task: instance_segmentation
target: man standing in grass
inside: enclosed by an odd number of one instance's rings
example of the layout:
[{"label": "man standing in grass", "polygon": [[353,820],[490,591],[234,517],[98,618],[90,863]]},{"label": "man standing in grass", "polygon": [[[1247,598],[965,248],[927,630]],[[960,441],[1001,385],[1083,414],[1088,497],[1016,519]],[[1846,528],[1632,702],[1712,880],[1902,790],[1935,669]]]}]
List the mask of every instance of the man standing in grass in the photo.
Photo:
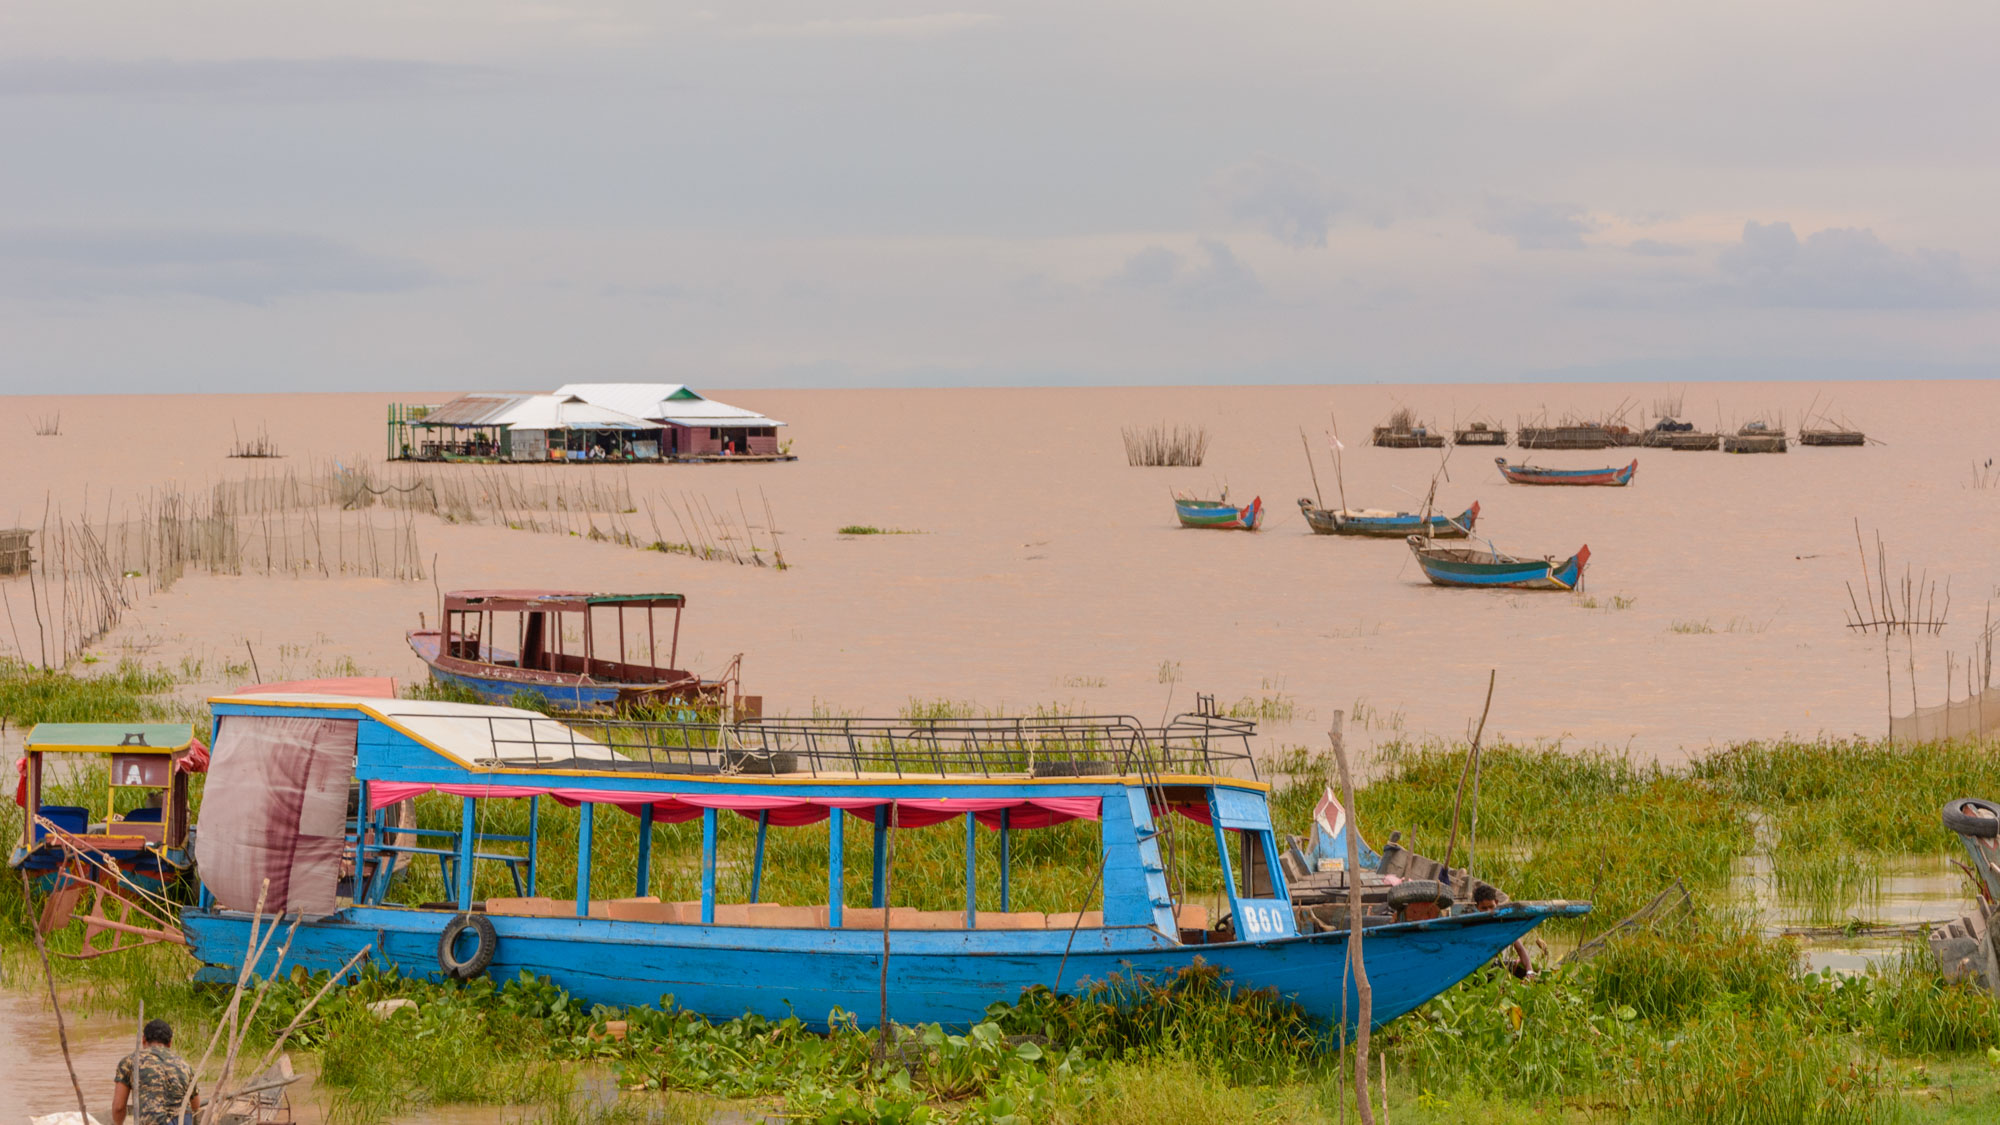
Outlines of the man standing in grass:
[{"label": "man standing in grass", "polygon": [[[192,1067],[171,1049],[173,1030],[165,1020],[153,1019],[144,1026],[141,1049],[121,1060],[117,1068],[112,1112],[114,1125],[125,1125],[129,1113],[137,1125],[174,1125],[193,1120],[193,1112],[200,1107],[200,1097],[194,1090],[195,1075]],[[185,1099],[187,1113],[178,1114]]]}]

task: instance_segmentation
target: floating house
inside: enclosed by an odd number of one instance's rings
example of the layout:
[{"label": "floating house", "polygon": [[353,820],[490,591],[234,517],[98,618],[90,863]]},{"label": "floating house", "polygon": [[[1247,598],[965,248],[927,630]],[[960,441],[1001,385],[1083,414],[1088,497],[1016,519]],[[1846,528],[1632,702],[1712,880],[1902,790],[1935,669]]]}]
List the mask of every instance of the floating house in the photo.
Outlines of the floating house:
[{"label": "floating house", "polygon": [[775,458],[781,454],[776,429],[787,424],[749,410],[708,399],[682,384],[605,383],[563,385],[556,393],[647,420],[661,428],[662,453],[670,458],[725,455]]},{"label": "floating house", "polygon": [[795,460],[780,447],[775,430],[786,424],[754,412],[711,400],[680,384],[570,384],[550,394],[471,392],[441,405],[390,404],[388,420],[388,455],[391,460],[514,462]]}]

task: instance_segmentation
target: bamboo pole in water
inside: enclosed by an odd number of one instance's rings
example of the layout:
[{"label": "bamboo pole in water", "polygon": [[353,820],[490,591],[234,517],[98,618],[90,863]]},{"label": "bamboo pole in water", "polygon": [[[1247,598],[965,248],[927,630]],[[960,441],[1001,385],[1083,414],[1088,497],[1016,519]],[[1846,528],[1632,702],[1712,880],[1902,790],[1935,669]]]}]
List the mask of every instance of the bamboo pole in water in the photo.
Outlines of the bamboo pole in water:
[{"label": "bamboo pole in water", "polygon": [[1342,727],[1343,713],[1335,710],[1328,736],[1342,781],[1343,801],[1347,809],[1345,872],[1348,891],[1349,921],[1348,960],[1353,970],[1358,1006],[1356,1018],[1355,1097],[1360,1125],[1373,1125],[1373,1111],[1369,1094],[1368,1054],[1370,1045],[1372,1013],[1372,991],[1366,972],[1363,955],[1364,907],[1358,848],[1359,830],[1352,777],[1345,748]]},{"label": "bamboo pole in water", "polygon": [[[88,1123],[91,1119],[69,1049],[65,1024],[57,995],[55,979],[38,920],[31,917],[26,919],[30,925],[36,947],[44,967],[51,1006],[55,1016],[61,1050],[74,1088],[81,1120]],[[21,874],[24,912],[32,903],[31,884],[28,872],[23,870]]]}]

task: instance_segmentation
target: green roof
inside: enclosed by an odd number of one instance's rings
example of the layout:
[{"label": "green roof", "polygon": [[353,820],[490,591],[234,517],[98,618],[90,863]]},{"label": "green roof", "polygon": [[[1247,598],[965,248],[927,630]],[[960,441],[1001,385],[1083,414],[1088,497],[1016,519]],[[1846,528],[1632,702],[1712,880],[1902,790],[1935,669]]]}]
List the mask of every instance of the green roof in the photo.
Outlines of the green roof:
[{"label": "green roof", "polygon": [[38,751],[104,752],[109,751],[170,753],[186,749],[193,741],[193,727],[183,723],[41,723],[33,728],[24,743],[24,749]]}]

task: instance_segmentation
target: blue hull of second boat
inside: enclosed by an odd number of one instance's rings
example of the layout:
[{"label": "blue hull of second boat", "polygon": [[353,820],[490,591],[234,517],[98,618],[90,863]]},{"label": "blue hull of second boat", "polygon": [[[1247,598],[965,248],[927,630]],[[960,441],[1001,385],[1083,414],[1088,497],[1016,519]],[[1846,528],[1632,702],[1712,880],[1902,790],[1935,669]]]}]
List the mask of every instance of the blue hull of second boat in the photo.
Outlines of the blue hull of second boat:
[{"label": "blue hull of second boat", "polygon": [[[775,1018],[794,1015],[821,1030],[837,1008],[869,1027],[879,1020],[882,959],[881,932],[674,925],[601,919],[492,916],[499,943],[487,975],[500,981],[521,973],[544,977],[588,1002],[627,1007],[669,1003],[719,1021],[750,1013]],[[894,1021],[963,1027],[982,1020],[986,1007],[1039,984],[1070,994],[1115,976],[1165,978],[1200,961],[1218,968],[1238,987],[1273,989],[1324,1022],[1353,1021],[1359,1003],[1345,974],[1346,932],[1208,945],[1179,945],[1146,928],[1077,931],[1072,949],[1070,931],[895,931],[891,939],[888,988]],[[1364,948],[1377,1026],[1422,1004],[1475,971],[1546,918],[1585,914],[1586,903],[1513,903],[1497,911],[1366,929]],[[277,965],[275,947],[256,968],[267,977],[299,965],[314,972],[336,970],[365,947],[372,961],[414,977],[439,976],[438,946],[451,912],[365,906],[300,926],[288,963]],[[241,913],[189,910],[182,915],[191,953],[233,978],[249,936],[249,918]]]}]

